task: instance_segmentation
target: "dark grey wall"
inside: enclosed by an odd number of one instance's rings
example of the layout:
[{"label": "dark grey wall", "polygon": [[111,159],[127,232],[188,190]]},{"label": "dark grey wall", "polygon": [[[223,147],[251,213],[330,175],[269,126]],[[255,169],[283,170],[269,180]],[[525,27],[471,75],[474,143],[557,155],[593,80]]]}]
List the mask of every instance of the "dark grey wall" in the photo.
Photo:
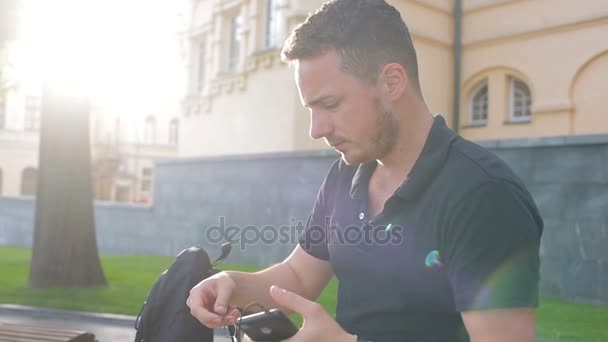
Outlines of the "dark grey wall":
[{"label": "dark grey wall", "polygon": [[223,218],[225,227],[233,226],[240,228],[244,232],[247,227],[251,227],[234,249],[229,260],[266,265],[277,262],[289,255],[296,243],[295,235],[288,241],[280,241],[280,237],[268,234],[265,241],[261,240],[260,233],[264,227],[273,227],[275,231],[281,229],[285,232],[295,231],[298,223],[305,223],[319,188],[331,165],[338,156],[332,152],[285,153],[262,155],[198,159],[164,162],[157,164],[155,195],[155,211],[159,215],[177,223],[187,218],[198,228],[197,243],[208,248],[214,247],[208,243],[206,231],[214,226],[219,226]]},{"label": "dark grey wall", "polygon": [[[316,196],[319,187],[337,155],[332,152],[312,152],[308,153],[285,153],[262,155],[180,160],[159,163],[155,170],[154,194],[155,204],[148,206],[101,202],[95,203],[95,215],[97,239],[100,252],[104,254],[151,254],[173,256],[183,249],[193,245],[203,246],[213,256],[219,252],[219,243],[210,243],[205,234],[210,227],[219,226],[223,217],[226,226],[253,227],[233,250],[228,260],[232,262],[268,265],[284,259],[292,250],[296,242],[295,226],[299,223],[304,224]],[[0,198],[0,245],[30,246],[32,242],[35,201],[31,198]],[[250,233],[259,233],[267,225],[285,231],[290,239],[271,236],[264,241]]]},{"label": "dark grey wall", "polygon": [[[209,227],[219,225],[223,216],[226,226],[255,226],[258,233],[262,227],[269,225],[287,232],[293,232],[298,223],[304,223],[322,181],[336,156],[333,152],[305,152],[168,161],[157,164],[155,175],[155,203],[151,206],[138,206],[102,203],[96,203],[97,236],[101,252],[105,254],[149,254],[172,255],[191,245],[202,245],[214,256],[220,248],[207,240]],[[497,141],[488,141],[479,143],[498,154],[522,177],[536,201],[546,223],[541,250],[542,262],[542,293],[568,299],[608,304],[608,135],[597,136]],[[30,199],[0,198],[0,244],[29,246],[31,242],[34,202]],[[258,241],[235,247],[228,261],[266,265],[280,261],[290,253],[295,243],[294,235],[286,241],[269,235],[267,242]]]},{"label": "dark grey wall", "polygon": [[608,304],[608,136],[604,135],[569,137],[486,142],[481,144],[494,151],[509,164],[526,183],[540,210],[545,223],[541,249],[542,271],[541,289],[544,294],[571,299]]}]

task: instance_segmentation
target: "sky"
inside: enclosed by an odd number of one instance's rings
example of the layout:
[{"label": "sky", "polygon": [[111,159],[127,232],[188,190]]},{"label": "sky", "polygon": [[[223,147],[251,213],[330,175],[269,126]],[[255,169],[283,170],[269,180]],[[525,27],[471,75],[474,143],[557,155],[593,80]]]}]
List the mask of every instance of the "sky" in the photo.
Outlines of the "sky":
[{"label": "sky", "polygon": [[153,106],[157,103],[180,99],[184,95],[185,81],[185,63],[180,35],[185,27],[187,0],[23,0],[21,12],[20,35],[13,57],[17,78],[27,84],[37,84],[43,79],[62,90],[90,96],[96,104],[113,108],[140,108],[144,106]]}]

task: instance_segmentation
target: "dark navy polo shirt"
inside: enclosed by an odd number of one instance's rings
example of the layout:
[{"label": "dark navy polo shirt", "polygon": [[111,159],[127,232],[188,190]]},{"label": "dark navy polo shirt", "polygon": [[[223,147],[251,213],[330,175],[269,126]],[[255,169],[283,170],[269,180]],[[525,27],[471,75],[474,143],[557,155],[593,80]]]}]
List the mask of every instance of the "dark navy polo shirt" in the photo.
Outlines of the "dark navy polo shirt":
[{"label": "dark navy polo shirt", "polygon": [[442,116],[436,116],[432,128],[419,157],[406,180],[386,202],[382,212],[371,219],[368,210],[368,184],[377,162],[349,166],[338,160],[332,167],[321,187],[313,209],[299,243],[310,255],[329,261],[339,282],[336,319],[345,330],[376,342],[387,341],[450,341],[469,340],[459,312],[497,308],[534,307],[538,306],[539,248],[543,222],[533,200],[523,184],[508,166],[495,155],[479,146],[460,137],[447,127]]}]

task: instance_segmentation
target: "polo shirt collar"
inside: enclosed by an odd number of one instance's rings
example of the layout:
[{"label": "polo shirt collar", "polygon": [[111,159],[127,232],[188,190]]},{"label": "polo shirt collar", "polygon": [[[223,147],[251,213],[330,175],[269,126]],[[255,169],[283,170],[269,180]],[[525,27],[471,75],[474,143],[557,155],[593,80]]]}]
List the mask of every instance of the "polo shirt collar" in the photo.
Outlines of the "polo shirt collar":
[{"label": "polo shirt collar", "polygon": [[[444,118],[440,115],[435,115],[433,124],[421,153],[407,178],[396,191],[396,195],[407,200],[412,198],[426,187],[434,178],[443,165],[447,157],[451,143],[457,138],[457,134],[447,126]],[[351,198],[367,198],[369,181],[372,174],[377,164],[376,160],[360,164],[352,179],[351,189],[350,194]]]},{"label": "polo shirt collar", "polygon": [[368,194],[368,187],[371,176],[377,165],[377,161],[373,160],[374,161],[367,162],[360,164],[355,173],[352,179],[351,189],[350,194],[351,198],[356,199],[363,199],[367,198]]},{"label": "polo shirt collar", "polygon": [[397,190],[396,194],[400,197],[406,200],[414,198],[420,192],[428,186],[442,168],[447,158],[452,142],[457,138],[457,134],[447,126],[444,118],[437,114],[434,118],[434,122],[421,153],[414,165],[407,179]]}]

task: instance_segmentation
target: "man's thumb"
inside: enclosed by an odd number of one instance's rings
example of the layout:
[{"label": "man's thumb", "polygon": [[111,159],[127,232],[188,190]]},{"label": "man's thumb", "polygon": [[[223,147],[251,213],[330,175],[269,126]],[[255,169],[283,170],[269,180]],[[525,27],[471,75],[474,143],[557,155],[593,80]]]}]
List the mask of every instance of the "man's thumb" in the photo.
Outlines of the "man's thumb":
[{"label": "man's thumb", "polygon": [[217,296],[215,301],[214,310],[216,314],[220,315],[224,315],[228,313],[228,305],[231,294],[231,293],[228,289],[224,288],[219,288],[217,294]]},{"label": "man's thumb", "polygon": [[281,288],[273,284],[270,289],[270,293],[273,299],[282,307],[288,310],[305,316],[305,314],[313,302],[310,301],[305,298],[298,295],[294,293]]}]

